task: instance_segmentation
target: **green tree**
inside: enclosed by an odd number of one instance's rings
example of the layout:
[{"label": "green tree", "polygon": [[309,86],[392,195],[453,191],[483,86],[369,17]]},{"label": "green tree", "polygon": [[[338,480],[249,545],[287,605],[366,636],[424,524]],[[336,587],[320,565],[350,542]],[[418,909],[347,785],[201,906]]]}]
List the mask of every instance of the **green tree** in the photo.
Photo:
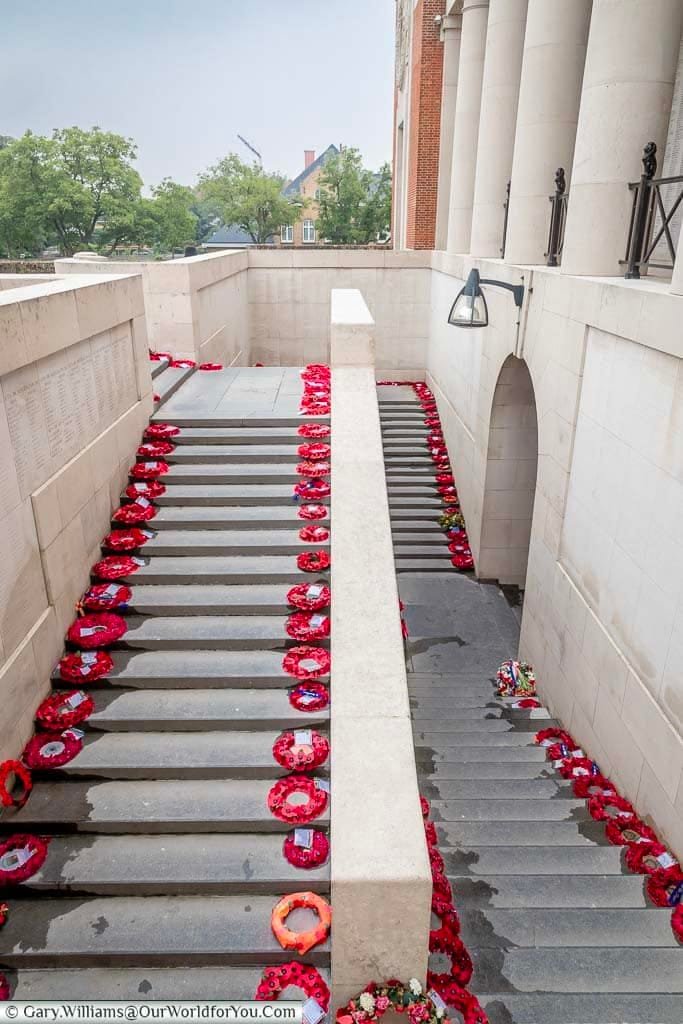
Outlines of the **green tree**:
[{"label": "green tree", "polygon": [[195,241],[200,244],[210,237],[221,226],[222,220],[220,209],[214,200],[204,198],[199,190],[194,196],[190,210],[196,216],[196,226]]},{"label": "green tree", "polygon": [[202,197],[215,203],[226,225],[236,225],[248,234],[254,243],[263,244],[272,236],[280,231],[281,225],[291,225],[297,220],[306,202],[298,197],[293,201],[281,195],[285,180],[281,175],[266,172],[256,163],[249,165],[243,163],[236,154],[231,153],[200,177],[200,189]]},{"label": "green tree", "polygon": [[153,243],[159,250],[172,251],[176,248],[193,242],[196,237],[197,217],[192,210],[195,199],[192,190],[165,177],[159,185],[152,189],[153,200],[151,206],[151,214],[154,222]]},{"label": "green tree", "polygon": [[363,167],[360,151],[351,147],[346,147],[338,154],[334,155],[327,160],[319,178],[320,196],[320,213],[316,224],[320,237],[334,244],[364,244],[375,241],[380,233],[388,229],[390,218],[391,190],[391,176],[389,167],[386,163],[377,175]]}]

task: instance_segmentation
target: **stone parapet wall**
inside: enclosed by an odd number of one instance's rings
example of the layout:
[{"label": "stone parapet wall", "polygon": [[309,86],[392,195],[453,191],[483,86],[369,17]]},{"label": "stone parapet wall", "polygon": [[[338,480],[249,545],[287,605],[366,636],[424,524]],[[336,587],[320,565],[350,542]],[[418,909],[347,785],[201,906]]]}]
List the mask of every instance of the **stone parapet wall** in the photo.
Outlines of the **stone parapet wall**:
[{"label": "stone parapet wall", "polygon": [[90,566],[99,556],[101,543],[153,404],[141,280],[135,277],[100,278],[74,277],[0,292],[0,552],[0,698],[4,710],[0,727],[0,759],[18,754],[31,732],[34,710],[47,691],[50,672],[63,647],[64,632],[74,616],[74,606],[87,584]]}]

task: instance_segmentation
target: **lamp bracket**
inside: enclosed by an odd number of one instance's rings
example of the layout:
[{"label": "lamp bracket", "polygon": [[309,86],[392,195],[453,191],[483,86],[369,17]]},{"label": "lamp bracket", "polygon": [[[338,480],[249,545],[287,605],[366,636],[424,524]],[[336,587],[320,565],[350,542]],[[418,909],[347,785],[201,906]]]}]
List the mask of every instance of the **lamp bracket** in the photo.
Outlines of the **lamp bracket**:
[{"label": "lamp bracket", "polygon": [[499,287],[509,291],[513,294],[513,297],[516,307],[521,308],[523,300],[524,290],[524,285],[514,285],[506,282],[490,279],[479,279],[479,285],[487,285]]}]

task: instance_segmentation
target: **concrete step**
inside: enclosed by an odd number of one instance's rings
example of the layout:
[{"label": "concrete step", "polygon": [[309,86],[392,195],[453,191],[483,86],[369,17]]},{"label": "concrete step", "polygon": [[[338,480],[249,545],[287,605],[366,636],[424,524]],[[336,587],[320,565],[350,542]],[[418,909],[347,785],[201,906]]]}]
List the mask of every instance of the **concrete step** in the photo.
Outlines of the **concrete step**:
[{"label": "concrete step", "polygon": [[[230,616],[214,615],[151,616],[147,617],[131,615],[126,617],[127,631],[115,644],[110,645],[110,650],[123,650],[138,649],[146,651],[254,651],[279,650],[282,658],[286,646],[293,646],[296,642],[289,637],[285,630],[285,616],[235,615]],[[316,646],[329,646],[329,640],[316,641]]]},{"label": "concrete step", "polygon": [[[280,893],[296,890],[301,878],[301,869],[289,864],[282,852],[282,836],[273,834],[219,834],[163,836],[56,836],[51,839],[46,860],[38,872],[21,885],[22,892],[125,896]],[[329,863],[305,871],[307,890],[322,893],[329,892],[330,882]]]},{"label": "concrete step", "polygon": [[439,526],[437,517],[432,515],[421,518],[411,518],[393,515],[391,519],[392,536],[394,540],[399,539],[404,540],[409,537],[419,536],[419,542],[423,543],[428,539],[439,540],[443,543],[447,544],[449,540],[444,530]]},{"label": "concrete step", "polygon": [[[159,401],[156,406],[157,412],[181,386],[195,371],[194,368],[182,368],[165,366],[159,374],[154,379],[153,389],[155,394],[159,395]],[[163,416],[159,418],[163,421]]]},{"label": "concrete step", "polygon": [[445,555],[443,560],[439,559],[408,557],[404,557],[400,554],[395,554],[395,568],[397,572],[443,572],[445,566],[449,565],[448,559]]},{"label": "concrete step", "polygon": [[260,615],[282,616],[289,609],[286,596],[290,588],[288,584],[240,585],[208,585],[187,583],[183,585],[131,586],[132,596],[128,606],[129,611],[142,615],[182,616],[187,615]]},{"label": "concrete step", "polygon": [[330,416],[288,415],[262,415],[258,410],[239,416],[185,414],[171,410],[160,413],[155,413],[152,417],[152,422],[169,422],[182,428],[218,428],[223,429],[227,428],[236,429],[249,428],[296,428],[303,423],[320,423],[330,426]]},{"label": "concrete step", "polygon": [[190,444],[186,442],[177,446],[174,452],[164,458],[171,464],[203,464],[217,462],[228,465],[247,463],[295,464],[304,460],[297,453],[296,444],[222,444],[218,443],[200,444]]},{"label": "concrete step", "polygon": [[[128,577],[122,578],[129,584],[164,584],[177,585],[182,583],[225,584],[271,584],[315,582],[317,578],[326,578],[326,573],[304,573],[298,569],[295,555],[265,555],[261,556],[203,556],[183,555],[166,557],[159,555],[149,559]],[[141,548],[140,557],[145,557],[145,548]]]},{"label": "concrete step", "polygon": [[165,369],[169,366],[170,360],[166,358],[158,360],[150,360],[150,368],[152,379],[157,378],[161,373]]},{"label": "concrete step", "polygon": [[230,730],[275,730],[313,728],[326,728],[329,718],[329,709],[313,712],[299,711],[291,705],[285,688],[276,690],[241,689],[181,690],[96,690],[91,693],[96,710],[80,728],[98,731],[200,731],[221,729]]},{"label": "concrete step", "polygon": [[[183,484],[168,485],[172,482],[168,477],[163,477],[167,487],[166,493],[155,500],[155,504],[162,506],[254,506],[258,507],[281,506],[296,510],[303,501],[295,500],[292,483],[248,484],[193,483],[189,481]],[[312,503],[329,505],[329,498],[320,498],[316,497],[311,499]]]},{"label": "concrete step", "polygon": [[[35,832],[41,834],[75,832],[119,834],[232,833],[287,833],[291,827],[271,814],[267,805],[268,793],[277,779],[274,771],[268,779],[191,780],[183,778],[172,782],[157,780],[80,781],[76,780],[37,781],[26,805],[22,809],[5,811],[0,819],[0,833]],[[327,828],[330,816],[326,809],[315,821],[315,827]]]},{"label": "concrete step", "polygon": [[[136,653],[112,652],[113,668],[106,678],[92,683],[90,687],[105,686],[162,689],[200,689],[250,686],[256,688],[287,687],[296,681],[281,668],[284,651],[213,651],[209,650],[175,651],[161,650]],[[53,673],[53,683],[59,688],[63,688],[63,681]]]},{"label": "concrete step", "polygon": [[551,800],[544,800],[519,798],[514,800],[500,799],[453,799],[444,800],[432,800],[433,817],[435,821],[445,820],[462,822],[466,821],[497,822],[570,821],[576,823],[589,819],[585,801],[568,798]]},{"label": "concrete step", "polygon": [[429,799],[447,802],[454,799],[481,799],[483,808],[488,799],[503,799],[514,801],[521,799],[554,800],[571,799],[573,792],[570,784],[558,777],[557,781],[553,779],[531,779],[527,780],[513,779],[481,779],[445,780],[428,787],[422,785],[421,790]]},{"label": "concrete step", "polygon": [[[202,732],[112,732],[86,735],[82,749],[71,761],[59,768],[45,770],[50,776],[81,777],[129,780],[136,779],[238,779],[271,778],[287,774],[287,770],[278,765],[272,754],[273,744],[280,734],[280,729],[273,731],[262,730],[253,732],[233,730]],[[316,772],[325,774],[327,766],[321,766]]]},{"label": "concrete step", "polygon": [[683,1017],[683,996],[658,994],[584,993],[569,992],[553,993],[534,992],[528,993],[513,993],[506,991],[493,993],[477,993],[479,1001],[485,1010],[490,1024],[539,1024],[593,1024],[605,1021],[639,1022],[648,1021],[660,1024],[679,1024]]},{"label": "concrete step", "polygon": [[[273,896],[253,896],[246,904],[243,896],[151,896],[147,897],[102,897],[86,900],[66,898],[23,899],[20,913],[11,913],[0,934],[0,960],[9,967],[24,968],[60,966],[66,967],[160,965],[165,966],[280,963],[291,960],[292,953],[282,949],[270,927],[271,911],[275,901]],[[310,928],[317,923],[317,916],[307,910],[299,910],[290,915],[289,927],[300,929]],[[329,963],[329,943],[325,942],[308,952],[306,961],[315,965]]]},{"label": "concrete step", "polygon": [[[142,1001],[183,999],[224,1001],[228,992],[230,999],[252,1000],[261,976],[261,966],[243,967],[151,967],[147,965],[141,967],[119,968],[96,967],[83,969],[24,969],[7,972],[13,998],[19,1000],[113,1000]],[[320,972],[329,984],[329,972],[323,967],[319,967]]]},{"label": "concrete step", "polygon": [[403,495],[399,496],[389,494],[390,517],[394,517],[400,514],[431,516],[437,517],[443,513],[443,506],[439,497],[432,491],[429,496],[416,497]]},{"label": "concrete step", "polygon": [[[521,750],[526,748],[532,756],[529,760],[538,760],[545,756],[545,750],[537,745],[530,745],[530,740],[537,730],[534,723],[520,723],[520,727],[510,731],[497,731],[482,729],[476,730],[465,725],[459,729],[453,727],[448,733],[436,732],[419,732],[415,738],[416,749],[424,748],[434,749],[439,756],[449,754],[453,748],[466,749],[479,749],[485,745],[490,750],[496,750],[496,757],[500,752],[496,748],[503,748],[508,751],[514,748],[515,753],[511,759],[517,759]],[[521,725],[531,725],[531,730],[523,730]],[[499,755],[503,757],[504,751]]]},{"label": "concrete step", "polygon": [[259,555],[269,561],[272,555],[295,555],[318,548],[329,549],[329,540],[314,544],[300,540],[297,529],[279,530],[229,530],[173,529],[169,528],[160,531],[145,544],[143,553],[146,558],[153,556],[184,557],[218,555]]},{"label": "concrete step", "polygon": [[[461,914],[463,940],[476,960],[476,950],[491,951],[505,946],[529,950],[561,953],[569,959],[576,954],[592,948],[596,966],[605,946],[605,954],[611,948],[634,949],[646,947],[663,952],[676,946],[667,916],[669,911],[650,907],[646,909],[630,908],[525,908],[521,907],[499,908],[492,906],[486,910],[464,907]],[[578,985],[580,990],[588,990]]]},{"label": "concrete step", "polygon": [[[241,427],[212,427],[202,426],[181,429],[181,433],[172,438],[173,443],[177,445],[235,445],[240,446],[253,444],[258,445],[298,445],[306,442],[310,439],[299,437],[295,426],[252,427],[247,424]],[[323,442],[328,443],[328,439],[322,438]]]},{"label": "concrete step", "polygon": [[450,723],[483,722],[505,721],[513,725],[523,721],[539,721],[538,729],[549,727],[550,712],[546,708],[524,709],[515,710],[501,701],[493,702],[486,706],[471,706],[445,700],[419,699],[412,697],[411,702],[413,724],[422,727],[424,722],[432,720],[442,721],[435,716],[443,716],[447,709],[450,713]]},{"label": "concrete step", "polygon": [[[475,846],[504,847],[592,847],[609,845],[603,824],[591,819],[583,821],[531,820],[527,819],[522,821],[469,820],[437,821],[436,825],[442,847],[452,846],[467,850]],[[523,849],[518,856],[524,857]]]},{"label": "concrete step", "polygon": [[471,877],[449,877],[453,888],[455,906],[460,910],[468,909],[505,908],[511,909],[528,908],[574,910],[596,910],[626,908],[643,909],[652,908],[645,894],[642,876],[630,874],[626,875],[541,875],[537,876],[510,874],[510,864],[505,874]]},{"label": "concrete step", "polygon": [[[296,533],[309,522],[298,517],[299,505],[293,502],[289,505],[253,506],[206,506],[201,504],[185,506],[167,505],[159,508],[155,517],[148,525],[155,531],[170,529],[175,530],[187,527],[192,528],[200,528],[204,531],[217,530],[271,531],[284,527]],[[313,523],[329,527],[329,508],[328,514]]]},{"label": "concrete step", "polygon": [[620,875],[626,871],[623,864],[623,850],[616,846],[575,847],[541,846],[537,847],[493,846],[480,846],[456,849],[440,845],[440,851],[445,859],[447,874],[474,877],[505,874],[512,871],[515,875],[546,876]]},{"label": "concrete step", "polygon": [[229,464],[208,462],[170,465],[167,473],[160,476],[159,480],[166,484],[175,483],[186,485],[251,485],[264,484],[271,485],[295,484],[301,482],[303,478],[295,471],[295,465],[267,463],[262,463],[254,460],[250,462]]},{"label": "concrete step", "polygon": [[434,559],[439,559],[448,566],[451,555],[448,550],[446,541],[442,535],[437,542],[416,544],[394,539],[393,540],[393,546],[395,557],[403,561],[409,559],[429,560]]},{"label": "concrete step", "polygon": [[[443,716],[439,718],[425,719],[412,723],[416,738],[430,744],[432,737],[437,743],[450,745],[450,737],[466,736],[474,744],[488,742],[488,736],[496,733],[493,743],[508,742],[529,743],[538,731],[539,727],[534,720],[528,718],[513,722],[500,719],[465,720],[461,721]],[[510,734],[523,737],[513,741]],[[499,737],[501,733],[507,734],[506,740]]]},{"label": "concrete step", "polygon": [[[470,987],[476,993],[478,989],[504,991],[582,992],[621,993],[664,993],[668,995],[683,993],[683,975],[680,950],[655,948],[624,948],[615,942],[612,948],[596,949],[508,949],[503,953],[468,946],[476,967]],[[612,1013],[600,1020],[612,1021],[621,1020]],[[649,1014],[641,1020],[660,1022]],[[599,914],[591,914],[588,919],[599,918]]]}]

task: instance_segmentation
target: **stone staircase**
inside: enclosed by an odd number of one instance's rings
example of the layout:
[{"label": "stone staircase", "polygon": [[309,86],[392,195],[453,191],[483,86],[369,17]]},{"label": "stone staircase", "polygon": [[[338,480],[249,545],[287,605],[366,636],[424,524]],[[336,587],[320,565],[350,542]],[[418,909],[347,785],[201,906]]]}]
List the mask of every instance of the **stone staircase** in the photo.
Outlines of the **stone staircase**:
[{"label": "stone staircase", "polygon": [[[496,695],[495,672],[501,662],[517,653],[519,628],[517,616],[497,586],[483,584],[450,568],[444,535],[436,523],[439,505],[434,487],[429,482],[421,417],[411,389],[380,387],[379,391],[399,593],[406,607],[408,679],[420,791],[429,800],[462,928],[461,936],[475,964],[469,989],[477,995],[492,1024],[645,1024],[679,1024],[683,1019],[683,950],[676,943],[670,925],[671,911],[654,907],[644,893],[644,877],[630,873],[623,863],[623,851],[607,842],[604,825],[590,818],[585,805],[545,759],[545,751],[533,742],[537,730],[556,724],[545,709],[515,710]],[[431,955],[431,968],[437,972],[449,969],[441,956]],[[401,480],[410,464],[408,481]]]},{"label": "stone staircase", "polygon": [[[293,828],[270,814],[266,796],[278,777],[288,774],[273,759],[272,744],[283,729],[328,729],[328,710],[309,713],[292,708],[286,692],[297,682],[281,669],[285,649],[296,644],[284,631],[289,586],[327,578],[297,570],[296,555],[322,546],[302,543],[293,492],[298,434],[299,370],[272,369],[194,373],[153,363],[163,410],[156,419],[181,425],[156,518],[148,525],[156,534],[139,552],[146,563],[122,582],[131,587],[127,634],[111,648],[114,667],[106,679],[87,687],[95,702],[82,751],[67,765],[39,775],[25,808],[1,814],[0,832],[51,835],[47,858],[39,872],[9,893],[10,918],[0,932],[0,962],[16,998],[252,998],[264,967],[297,958],[282,949],[270,930],[271,909],[282,895],[304,889],[329,894],[329,864],[305,871],[289,864],[282,854],[283,838]],[[329,944],[316,946],[304,959],[328,976]],[[287,921],[290,928],[305,929],[318,921],[309,911],[296,910]],[[330,821],[326,812],[312,824],[326,830]],[[53,687],[66,687],[55,674]]]}]

